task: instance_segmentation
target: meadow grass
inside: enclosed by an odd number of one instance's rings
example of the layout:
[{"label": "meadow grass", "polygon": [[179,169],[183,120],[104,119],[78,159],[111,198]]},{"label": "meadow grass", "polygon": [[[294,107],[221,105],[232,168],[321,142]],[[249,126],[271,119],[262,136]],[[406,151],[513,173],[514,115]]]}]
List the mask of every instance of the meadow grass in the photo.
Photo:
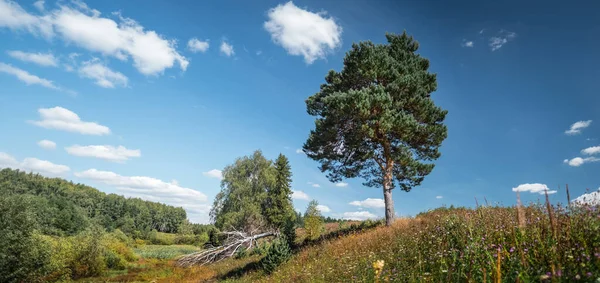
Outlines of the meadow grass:
[{"label": "meadow grass", "polygon": [[187,245],[141,245],[134,249],[134,252],[142,258],[147,259],[173,259],[181,255],[193,253],[201,250],[201,248],[195,246]]},{"label": "meadow grass", "polygon": [[391,227],[379,227],[364,233],[351,235],[322,243],[302,250],[269,277],[257,270],[230,281],[249,282],[551,282],[596,282],[600,276],[600,213],[598,207],[583,207],[571,208],[534,204],[520,209],[513,207],[480,207],[476,209],[437,209],[413,218],[397,219]]},{"label": "meadow grass", "polygon": [[290,260],[282,265],[272,275],[267,275],[259,269],[260,254],[238,259],[233,258],[209,265],[186,268],[175,267],[173,260],[141,259],[143,266],[128,273],[106,280],[125,282],[144,281],[167,282],[399,282],[600,282],[600,208],[587,206],[567,207],[539,203],[523,207],[500,207],[482,206],[476,209],[460,208],[440,208],[409,218],[397,219],[391,227],[380,226],[367,229],[350,229],[342,233],[332,225],[328,225],[330,232],[319,241],[303,242]]}]

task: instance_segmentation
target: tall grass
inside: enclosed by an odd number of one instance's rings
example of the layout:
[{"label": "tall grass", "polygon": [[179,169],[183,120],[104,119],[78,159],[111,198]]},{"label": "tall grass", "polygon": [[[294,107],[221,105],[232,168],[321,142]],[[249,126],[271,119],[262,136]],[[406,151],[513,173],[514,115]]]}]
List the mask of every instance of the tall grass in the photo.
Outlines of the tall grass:
[{"label": "tall grass", "polygon": [[147,259],[172,259],[181,255],[193,253],[201,250],[201,248],[195,246],[187,245],[167,245],[169,246],[161,245],[144,245],[138,247],[134,249],[134,252],[142,258]]},{"label": "tall grass", "polygon": [[481,206],[476,209],[456,208],[441,208],[419,215],[414,218],[397,220],[392,227],[380,227],[362,234],[354,234],[304,249],[270,276],[258,272],[251,272],[238,280],[250,282],[374,282],[376,278],[381,282],[567,282],[579,280],[583,282],[595,282],[600,276],[600,212],[598,207],[566,207],[541,204],[532,204],[528,206],[512,207],[499,207]]}]

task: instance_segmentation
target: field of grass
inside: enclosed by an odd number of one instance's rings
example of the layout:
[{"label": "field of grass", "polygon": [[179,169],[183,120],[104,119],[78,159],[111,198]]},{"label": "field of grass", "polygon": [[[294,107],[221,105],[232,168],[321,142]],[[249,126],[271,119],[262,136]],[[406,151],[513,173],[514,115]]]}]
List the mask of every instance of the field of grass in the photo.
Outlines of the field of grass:
[{"label": "field of grass", "polygon": [[341,227],[337,224],[328,224],[329,234],[319,241],[302,244],[291,259],[282,265],[272,275],[266,275],[259,267],[260,256],[256,255],[239,259],[230,259],[210,265],[187,268],[174,267],[174,260],[141,259],[140,268],[103,280],[124,282],[143,281],[166,282],[212,282],[216,281],[235,282],[578,282],[598,282],[600,275],[600,210],[596,207],[584,207],[570,208],[533,204],[519,209],[512,207],[480,207],[476,209],[454,208],[440,208],[414,217],[396,220],[392,227],[377,227],[364,231],[354,230],[342,235],[335,232]]},{"label": "field of grass", "polygon": [[193,253],[201,250],[202,249],[196,246],[186,245],[143,245],[134,249],[134,252],[139,256],[144,259],[173,259],[181,255]]}]

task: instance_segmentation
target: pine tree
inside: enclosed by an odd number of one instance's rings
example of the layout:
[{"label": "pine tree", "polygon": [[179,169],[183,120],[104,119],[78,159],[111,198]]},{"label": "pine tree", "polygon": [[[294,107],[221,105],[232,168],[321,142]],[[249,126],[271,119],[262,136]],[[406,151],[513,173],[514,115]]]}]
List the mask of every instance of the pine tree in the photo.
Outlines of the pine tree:
[{"label": "pine tree", "polygon": [[269,225],[276,229],[282,229],[288,221],[294,222],[295,215],[291,198],[292,191],[291,188],[292,176],[291,167],[286,156],[280,154],[274,163],[275,185],[267,191],[267,197],[264,206],[264,213]]},{"label": "pine tree", "polygon": [[386,224],[391,225],[394,215],[392,189],[398,187],[407,192],[419,185],[434,168],[433,161],[440,157],[439,147],[447,135],[447,127],[443,124],[447,111],[435,105],[430,95],[437,89],[436,75],[428,72],[429,61],[416,52],[420,44],[404,32],[402,35],[387,34],[387,44],[375,44],[369,41],[354,44],[344,59],[344,66],[341,72],[330,71],[319,91],[306,100],[308,114],[316,117],[315,128],[302,148],[308,157],[320,162],[320,170],[328,173],[327,177],[333,182],[338,182],[345,178],[362,177],[365,181],[364,185],[383,188],[385,206]]}]

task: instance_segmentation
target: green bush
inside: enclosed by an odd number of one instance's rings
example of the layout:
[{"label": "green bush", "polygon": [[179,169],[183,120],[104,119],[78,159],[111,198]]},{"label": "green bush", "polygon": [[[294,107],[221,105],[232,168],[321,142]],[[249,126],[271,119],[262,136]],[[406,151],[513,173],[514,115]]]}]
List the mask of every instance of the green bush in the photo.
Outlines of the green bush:
[{"label": "green bush", "polygon": [[271,274],[279,265],[285,262],[291,258],[292,252],[285,237],[278,237],[272,242],[267,251],[266,256],[261,259],[260,264],[262,268],[267,274]]}]

